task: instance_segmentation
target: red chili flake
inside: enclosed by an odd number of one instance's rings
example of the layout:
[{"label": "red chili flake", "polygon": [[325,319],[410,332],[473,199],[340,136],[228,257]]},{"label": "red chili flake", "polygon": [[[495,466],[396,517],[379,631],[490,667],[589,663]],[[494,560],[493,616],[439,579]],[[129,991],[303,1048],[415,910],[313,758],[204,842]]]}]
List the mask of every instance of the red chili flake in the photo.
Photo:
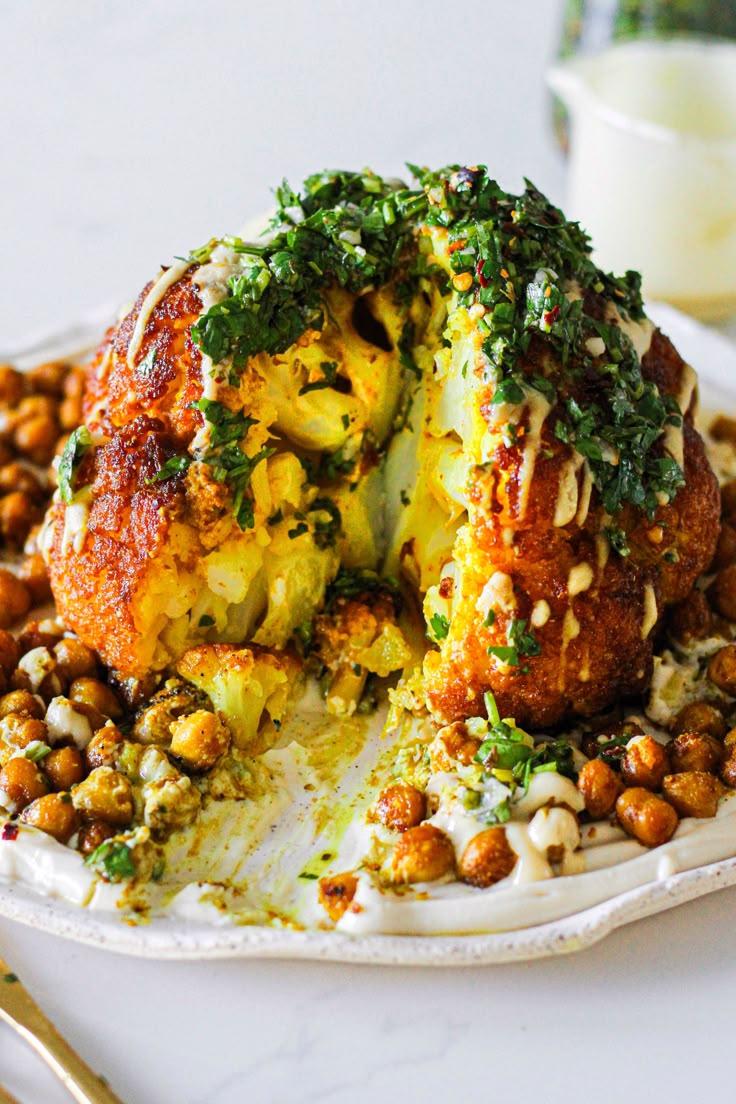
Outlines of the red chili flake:
[{"label": "red chili flake", "polygon": [[491,281],[484,276],[483,271],[484,263],[485,263],[483,259],[480,259],[477,264],[476,268],[476,272],[478,276],[481,287],[484,288],[488,287],[490,285]]},{"label": "red chili flake", "polygon": [[448,245],[448,253],[452,254],[456,251],[462,248],[467,244],[466,239],[460,239],[454,242],[453,242]]},{"label": "red chili flake", "polygon": [[557,319],[560,313],[560,308],[559,304],[554,306],[551,310],[543,312],[543,318],[545,326],[552,326]]},{"label": "red chili flake", "polygon": [[7,821],[3,826],[0,838],[5,841],[12,841],[16,839],[19,833],[18,826]]}]

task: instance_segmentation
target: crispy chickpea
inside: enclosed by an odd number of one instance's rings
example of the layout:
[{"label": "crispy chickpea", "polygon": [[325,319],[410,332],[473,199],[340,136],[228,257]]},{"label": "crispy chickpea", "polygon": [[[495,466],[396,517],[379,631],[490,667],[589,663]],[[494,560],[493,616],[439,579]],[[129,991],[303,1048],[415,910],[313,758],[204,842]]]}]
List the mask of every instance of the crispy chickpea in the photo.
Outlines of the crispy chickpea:
[{"label": "crispy chickpea", "polygon": [[71,366],[65,361],[49,361],[33,367],[28,371],[27,376],[32,392],[59,398],[63,394],[65,381]]},{"label": "crispy chickpea", "polygon": [[44,707],[34,695],[28,691],[22,690],[14,690],[0,697],[0,719],[12,714],[23,714],[41,720],[45,715]]},{"label": "crispy chickpea", "polygon": [[103,820],[94,820],[82,826],[79,831],[78,844],[79,851],[85,855],[91,854],[104,842],[116,834],[118,829]]},{"label": "crispy chickpea", "polygon": [[357,877],[352,873],[347,872],[324,877],[319,880],[318,887],[318,897],[320,903],[327,913],[331,920],[335,923],[343,916],[352,901],[358,886]]},{"label": "crispy chickpea", "polygon": [[508,843],[506,832],[502,827],[489,827],[472,838],[465,847],[458,864],[458,874],[465,883],[481,888],[485,888],[507,877],[512,871],[517,861],[517,856]]},{"label": "crispy chickpea", "polygon": [[722,517],[730,521],[736,521],[736,479],[727,482],[721,486],[721,497]]},{"label": "crispy chickpea", "polygon": [[65,675],[70,682],[83,677],[93,677],[97,674],[98,666],[94,652],[79,640],[75,638],[63,638],[51,648],[57,660],[57,666]]},{"label": "crispy chickpea", "polygon": [[726,693],[732,696],[736,696],[736,645],[730,644],[721,648],[711,657],[707,670],[708,677],[713,684]]},{"label": "crispy chickpea", "polygon": [[736,788],[736,744],[732,744],[728,749],[720,769],[720,777],[725,784],[731,788]]},{"label": "crispy chickpea", "polygon": [[413,883],[434,881],[451,872],[455,865],[454,849],[451,841],[445,833],[432,825],[425,823],[409,829],[400,836],[395,846],[390,868],[392,879],[396,882]]},{"label": "crispy chickpea", "polygon": [[14,461],[0,466],[0,494],[6,494],[16,491],[21,492],[36,503],[41,503],[46,497],[47,493],[35,472],[25,463]]},{"label": "crispy chickpea", "polygon": [[26,555],[19,568],[18,576],[24,583],[29,591],[34,606],[40,605],[51,600],[52,594],[48,572],[45,562],[41,553],[36,552]]},{"label": "crispy chickpea", "polygon": [[48,414],[39,414],[22,421],[16,428],[14,434],[14,442],[19,451],[28,457],[33,462],[41,466],[49,464],[54,455],[56,442],[58,437],[58,423],[54,417]]},{"label": "crispy chickpea", "polygon": [[718,779],[712,774],[700,771],[689,771],[666,776],[663,782],[663,795],[681,817],[711,818],[716,815],[719,799],[722,792],[722,786]]},{"label": "crispy chickpea", "polygon": [[5,544],[10,547],[20,549],[23,545],[33,525],[40,520],[41,514],[39,509],[26,494],[20,491],[13,491],[0,498],[0,533]]},{"label": "crispy chickpea", "polygon": [[21,820],[25,823],[41,830],[50,835],[61,843],[67,843],[78,827],[79,817],[72,803],[70,794],[65,792],[47,794],[35,799],[26,807],[21,815]]},{"label": "crispy chickpea", "polygon": [[12,635],[4,629],[0,629],[0,667],[6,677],[10,677],[15,669],[21,657],[21,649],[18,643]]},{"label": "crispy chickpea", "polygon": [[677,814],[673,807],[662,798],[641,787],[632,787],[624,791],[616,801],[616,814],[621,827],[630,835],[646,846],[651,847],[658,846],[668,841],[674,833],[679,822]]},{"label": "crispy chickpea", "polygon": [[682,733],[669,745],[673,772],[678,773],[692,771],[701,771],[713,773],[717,770],[723,755],[723,748],[720,742],[708,734]]},{"label": "crispy chickpea", "polygon": [[43,770],[55,791],[67,791],[83,780],[85,773],[84,761],[80,751],[75,747],[67,746],[52,749],[42,762]]},{"label": "crispy chickpea", "polygon": [[31,596],[25,584],[9,571],[0,567],[0,628],[7,629],[27,613],[31,606]]},{"label": "crispy chickpea", "polygon": [[35,763],[28,759],[17,756],[8,761],[0,772],[0,790],[4,791],[12,807],[10,811],[16,812],[22,810],[31,802],[49,793],[49,785],[43,773]]},{"label": "crispy chickpea", "polygon": [[22,397],[26,386],[23,374],[18,371],[9,364],[0,364],[0,401],[10,407],[16,406]]},{"label": "crispy chickpea", "polygon": [[102,819],[119,826],[127,826],[132,820],[134,808],[133,790],[127,777],[109,767],[100,767],[92,770],[88,777],[76,786],[72,795],[75,808],[86,817],[90,819]]},{"label": "crispy chickpea", "polygon": [[5,741],[17,748],[22,748],[33,742],[47,743],[48,739],[48,731],[47,726],[43,720],[31,717],[25,714],[17,714],[11,713],[4,716],[0,721],[0,733]]},{"label": "crispy chickpea", "polygon": [[464,722],[455,722],[440,730],[429,749],[431,767],[433,771],[453,771],[458,763],[466,766],[473,762],[474,758],[478,751],[481,742],[477,739],[468,735]]},{"label": "crispy chickpea", "polygon": [[84,756],[90,770],[103,766],[113,767],[117,753],[122,747],[124,740],[123,734],[114,724],[108,723],[95,732],[92,739],[85,749]]},{"label": "crispy chickpea", "polygon": [[731,728],[726,734],[723,739],[723,747],[727,750],[735,744],[736,744],[736,728]]},{"label": "crispy chickpea", "polygon": [[717,739],[723,739],[727,730],[727,726],[721,711],[715,707],[705,702],[692,702],[682,708],[676,715],[670,725],[670,731],[675,737],[685,733],[694,733],[710,735]]},{"label": "crispy chickpea", "polygon": [[619,777],[613,769],[601,759],[591,759],[583,767],[578,775],[577,786],[585,802],[585,809],[593,819],[600,819],[609,816],[613,811],[622,787]]},{"label": "crispy chickpea", "polygon": [[114,691],[96,678],[86,677],[80,677],[73,680],[69,689],[69,695],[70,699],[97,711],[104,718],[115,720],[122,718],[124,712],[120,702]]},{"label": "crispy chickpea", "polygon": [[712,563],[711,569],[717,571],[736,561],[736,527],[730,523],[723,521]]},{"label": "crispy chickpea", "polygon": [[402,832],[421,823],[426,815],[426,799],[424,794],[408,783],[398,782],[387,787],[381,792],[372,812],[372,818],[389,828]]},{"label": "crispy chickpea", "polygon": [[712,613],[704,592],[694,589],[684,600],[672,607],[669,613],[669,630],[672,637],[678,641],[683,643],[709,635],[712,625]]},{"label": "crispy chickpea", "polygon": [[[636,736],[644,735],[644,731],[638,723],[631,721],[624,721],[594,733],[587,733],[582,737],[581,750],[590,759],[595,759],[603,746],[619,739],[624,736],[630,739]],[[624,747],[620,746],[620,755],[624,755]]]},{"label": "crispy chickpea", "polygon": [[198,710],[174,721],[171,727],[171,753],[184,761],[186,765],[196,771],[204,771],[210,769],[229,748],[231,739],[229,730],[215,713],[205,710]]},{"label": "crispy chickpea", "polygon": [[50,396],[38,394],[32,394],[24,396],[19,403],[15,412],[17,417],[17,423],[23,422],[35,417],[44,415],[54,417],[57,408],[57,404]]},{"label": "crispy chickpea", "polygon": [[621,776],[627,785],[656,790],[661,786],[663,777],[670,771],[669,755],[666,748],[647,734],[637,738],[628,746],[621,760]]},{"label": "crispy chickpea", "polygon": [[44,621],[33,620],[26,623],[18,639],[19,644],[23,652],[39,647],[44,647],[51,649],[63,635],[63,629],[56,622],[48,620]]},{"label": "crispy chickpea", "polygon": [[718,571],[715,578],[708,591],[712,603],[718,613],[732,621],[736,619],[736,563],[732,563]]}]

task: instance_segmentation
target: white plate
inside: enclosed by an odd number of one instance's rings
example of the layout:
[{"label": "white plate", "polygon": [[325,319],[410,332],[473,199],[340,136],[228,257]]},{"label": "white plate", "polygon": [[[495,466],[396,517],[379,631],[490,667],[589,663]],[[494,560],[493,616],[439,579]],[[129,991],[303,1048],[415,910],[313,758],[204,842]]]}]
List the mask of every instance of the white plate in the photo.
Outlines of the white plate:
[{"label": "white plate", "polygon": [[[736,857],[673,875],[626,892],[596,906],[557,921],[516,931],[481,935],[419,937],[382,935],[352,936],[331,932],[297,931],[252,926],[208,925],[172,918],[154,919],[150,924],[132,927],[114,917],[77,908],[60,900],[41,897],[19,885],[0,885],[0,915],[48,932],[118,952],[160,958],[284,957],[395,965],[462,965],[509,962],[568,953],[590,946],[616,928],[736,883]],[[649,304],[648,312],[700,375],[701,405],[711,411],[736,410],[736,346],[718,333],[661,304]],[[61,354],[59,337],[35,344],[30,362]],[[95,326],[74,328],[76,348],[100,334],[99,322]]]}]

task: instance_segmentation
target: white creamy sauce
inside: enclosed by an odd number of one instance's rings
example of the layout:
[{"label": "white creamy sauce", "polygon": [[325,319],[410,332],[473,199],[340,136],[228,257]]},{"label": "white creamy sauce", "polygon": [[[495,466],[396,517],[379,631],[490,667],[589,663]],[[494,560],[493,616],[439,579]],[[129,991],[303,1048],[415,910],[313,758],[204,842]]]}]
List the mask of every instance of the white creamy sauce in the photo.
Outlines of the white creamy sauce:
[{"label": "white creamy sauce", "polygon": [[641,639],[645,640],[656,624],[659,616],[654,588],[650,584],[646,584],[644,591],[644,612],[641,629]]},{"label": "white creamy sauce", "polygon": [[[682,426],[667,425],[664,432],[664,448],[682,469],[684,462],[684,438]],[[690,365],[685,364],[683,368],[681,386],[676,398],[678,405],[684,416],[689,408],[697,382],[696,374]]]},{"label": "white creamy sauce", "polygon": [[584,461],[582,455],[576,453],[561,467],[553,524],[557,528],[565,526],[575,518],[578,508],[578,472]]},{"label": "white creamy sauce", "polygon": [[568,593],[571,598],[586,591],[592,584],[594,576],[592,567],[588,563],[582,562],[573,566],[570,570],[568,577],[567,585]]},{"label": "white creamy sauce", "polygon": [[81,500],[69,503],[64,512],[64,524],[62,538],[61,552],[64,557],[69,553],[70,549],[77,555],[81,553],[87,537],[89,520],[89,506],[87,501]]},{"label": "white creamy sauce", "polygon": [[541,438],[542,427],[551,407],[546,398],[539,392],[527,393],[525,406],[528,411],[528,428],[523,440],[524,444],[522,460],[520,467],[519,481],[520,495],[518,507],[518,514],[519,520],[523,520],[525,516]]},{"label": "white creamy sauce", "polygon": [[145,297],[136,321],[127,350],[127,360],[129,368],[133,371],[139,353],[146,327],[153,311],[169,289],[191,268],[193,262],[178,260],[169,267],[161,272]]},{"label": "white creamy sauce", "polygon": [[541,599],[534,603],[531,615],[531,622],[534,628],[541,628],[547,623],[551,615],[551,610],[547,600]]}]

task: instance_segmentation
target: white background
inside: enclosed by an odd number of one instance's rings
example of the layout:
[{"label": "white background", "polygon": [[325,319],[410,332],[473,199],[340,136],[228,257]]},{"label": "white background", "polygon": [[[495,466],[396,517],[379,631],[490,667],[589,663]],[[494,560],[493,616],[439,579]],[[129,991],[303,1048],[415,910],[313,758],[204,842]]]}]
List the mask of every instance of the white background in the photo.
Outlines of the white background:
[{"label": "white background", "polygon": [[[231,231],[270,202],[269,187],[326,166],[363,167],[399,175],[405,160],[431,164],[485,161],[506,187],[519,187],[525,174],[562,202],[565,170],[550,135],[543,70],[554,50],[561,11],[554,0],[294,2],[77,2],[0,0],[0,356],[35,331],[61,328],[102,302],[129,300],[163,263],[216,234]],[[65,1034],[130,1104],[268,1104],[272,1102],[565,1101],[576,1098],[603,1104],[712,1099],[725,1093],[722,1071],[730,1059],[732,1007],[736,976],[731,934],[736,890],[728,890],[618,932],[582,955],[527,965],[430,972],[287,962],[150,963],[83,948],[0,921],[0,948]],[[60,1104],[68,1099],[10,1032],[0,1026],[0,1080],[26,1104]]]}]

